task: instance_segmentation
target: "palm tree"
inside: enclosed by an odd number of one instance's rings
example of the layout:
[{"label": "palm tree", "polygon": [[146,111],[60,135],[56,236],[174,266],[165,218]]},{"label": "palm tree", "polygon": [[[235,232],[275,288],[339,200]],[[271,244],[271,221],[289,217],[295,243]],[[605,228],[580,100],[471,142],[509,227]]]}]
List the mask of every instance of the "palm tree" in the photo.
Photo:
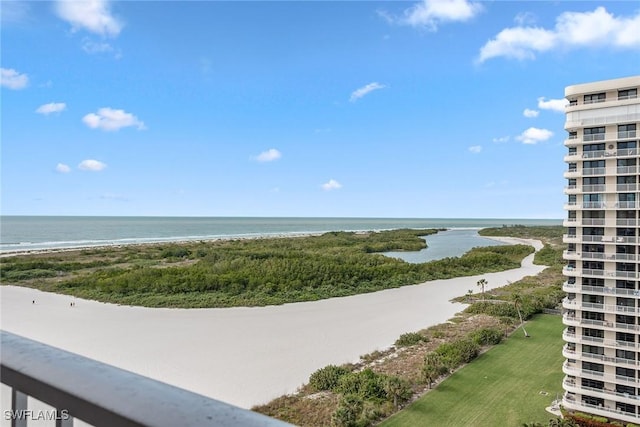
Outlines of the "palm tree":
[{"label": "palm tree", "polygon": [[514,306],[518,314],[521,324],[525,337],[529,337],[529,335],[524,327],[524,322],[519,308],[520,308],[522,304],[522,300],[520,294],[514,293],[513,298]]},{"label": "palm tree", "polygon": [[481,287],[482,291],[483,298],[484,300],[485,292],[485,287],[488,283],[486,279],[482,278],[484,279],[480,279],[477,283],[477,285]]}]

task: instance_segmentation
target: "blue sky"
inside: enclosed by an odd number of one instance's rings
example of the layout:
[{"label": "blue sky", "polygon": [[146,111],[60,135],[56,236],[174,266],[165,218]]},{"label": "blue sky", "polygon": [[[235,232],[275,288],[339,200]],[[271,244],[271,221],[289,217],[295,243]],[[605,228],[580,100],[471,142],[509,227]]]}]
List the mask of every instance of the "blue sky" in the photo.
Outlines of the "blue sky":
[{"label": "blue sky", "polygon": [[640,74],[640,7],[637,2],[519,1],[474,2],[465,0],[408,2],[324,1],[253,2],[191,1],[105,1],[1,2],[2,214],[35,215],[254,216],[564,218],[564,88],[569,85]]}]

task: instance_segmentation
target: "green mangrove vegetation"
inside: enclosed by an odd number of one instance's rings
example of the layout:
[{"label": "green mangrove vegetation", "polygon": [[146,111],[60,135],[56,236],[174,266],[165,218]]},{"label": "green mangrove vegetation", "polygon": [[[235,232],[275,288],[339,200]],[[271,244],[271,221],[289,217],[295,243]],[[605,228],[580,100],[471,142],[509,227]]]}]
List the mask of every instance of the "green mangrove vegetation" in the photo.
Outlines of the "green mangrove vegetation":
[{"label": "green mangrove vegetation", "polygon": [[388,251],[414,251],[426,247],[425,240],[419,237],[439,232],[434,229],[403,229],[377,232],[331,232],[316,236],[207,241],[123,246],[5,257],[1,258],[0,278],[3,285],[19,285],[106,302],[154,307],[217,307],[270,305],[351,295],[424,282],[430,280],[480,274],[517,268],[524,257],[534,251],[532,247],[525,245],[495,246],[474,248],[462,256],[419,264],[413,264],[379,254]]},{"label": "green mangrove vegetation", "polygon": [[[396,341],[393,348],[361,356],[359,363],[339,366],[330,365],[313,373],[306,384],[296,394],[279,397],[252,410],[301,426],[373,426],[395,413],[384,425],[519,425],[529,422],[542,423],[554,417],[544,410],[561,390],[561,336],[562,324],[559,316],[539,315],[543,310],[556,308],[564,296],[562,270],[562,227],[506,227],[481,230],[481,235],[504,236],[539,239],[544,242],[544,248],[536,254],[535,262],[549,266],[542,273],[485,292],[482,297],[477,294],[459,296],[458,300],[470,305],[450,321],[420,331],[403,333]],[[529,338],[518,332],[522,318],[526,321]],[[464,408],[454,407],[464,401]],[[524,362],[528,369],[521,370]],[[345,383],[359,385],[347,387]]]}]

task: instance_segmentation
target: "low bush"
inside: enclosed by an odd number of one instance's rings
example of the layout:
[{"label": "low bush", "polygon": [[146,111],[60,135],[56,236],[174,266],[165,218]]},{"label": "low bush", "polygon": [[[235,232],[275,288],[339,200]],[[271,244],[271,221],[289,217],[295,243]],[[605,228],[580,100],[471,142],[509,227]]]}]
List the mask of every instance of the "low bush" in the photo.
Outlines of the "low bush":
[{"label": "low bush", "polygon": [[315,391],[327,391],[334,390],[338,385],[341,377],[350,373],[351,372],[348,368],[341,366],[329,365],[320,369],[319,369],[312,374],[309,379],[309,386]]},{"label": "low bush", "polygon": [[496,328],[483,328],[473,332],[470,336],[471,340],[478,345],[482,346],[499,344],[502,340],[504,336],[504,332],[500,329]]},{"label": "low bush", "polygon": [[421,334],[417,332],[411,332],[409,333],[405,333],[400,336],[395,342],[395,346],[400,347],[406,347],[418,344],[422,342],[429,342],[428,338]]}]

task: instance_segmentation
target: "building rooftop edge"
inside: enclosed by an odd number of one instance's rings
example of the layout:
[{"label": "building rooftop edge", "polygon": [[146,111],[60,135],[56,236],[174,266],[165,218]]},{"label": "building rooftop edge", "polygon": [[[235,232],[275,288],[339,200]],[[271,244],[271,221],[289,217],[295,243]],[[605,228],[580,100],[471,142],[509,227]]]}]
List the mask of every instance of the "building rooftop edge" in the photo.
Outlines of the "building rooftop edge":
[{"label": "building rooftop edge", "polygon": [[565,97],[592,92],[605,91],[615,89],[619,89],[630,88],[640,86],[640,75],[632,76],[607,80],[593,82],[568,86],[565,89]]}]

